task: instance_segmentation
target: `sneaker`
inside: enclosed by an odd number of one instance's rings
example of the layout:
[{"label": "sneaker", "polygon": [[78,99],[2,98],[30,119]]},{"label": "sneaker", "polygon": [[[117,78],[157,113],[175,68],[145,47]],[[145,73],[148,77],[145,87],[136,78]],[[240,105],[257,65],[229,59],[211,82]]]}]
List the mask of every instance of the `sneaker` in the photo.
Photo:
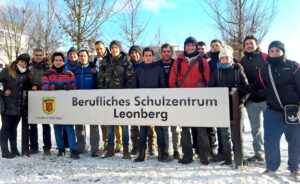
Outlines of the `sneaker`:
[{"label": "sneaker", "polygon": [[183,158],[178,161],[178,162],[182,164],[189,164],[193,162],[193,158]]},{"label": "sneaker", "polygon": [[44,154],[42,155],[47,156],[51,155],[50,149],[45,149],[44,152]]},{"label": "sneaker", "polygon": [[263,162],[266,160],[262,157],[254,156],[249,158],[246,160],[249,162]]},{"label": "sneaker", "polygon": [[270,169],[266,169],[263,173],[263,174],[271,176],[275,176],[276,175],[276,171],[274,171]]},{"label": "sneaker", "polygon": [[292,171],[291,170],[290,175],[295,178],[296,182],[300,182],[300,171]]},{"label": "sneaker", "polygon": [[117,153],[121,152],[121,146],[123,145],[119,144],[116,144],[115,151],[115,153]]},{"label": "sneaker", "polygon": [[35,154],[39,153],[39,150],[37,149],[30,149],[29,152],[29,154]]},{"label": "sneaker", "polygon": [[91,155],[91,157],[100,157],[100,154],[97,152],[92,152]]}]

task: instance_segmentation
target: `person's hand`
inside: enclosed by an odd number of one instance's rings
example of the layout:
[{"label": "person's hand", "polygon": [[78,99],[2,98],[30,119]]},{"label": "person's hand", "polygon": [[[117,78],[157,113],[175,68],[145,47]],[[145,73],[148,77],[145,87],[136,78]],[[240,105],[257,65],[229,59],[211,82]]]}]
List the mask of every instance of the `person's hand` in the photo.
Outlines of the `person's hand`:
[{"label": "person's hand", "polygon": [[32,87],[32,90],[36,91],[38,88],[36,85]]},{"label": "person's hand", "polygon": [[5,92],[5,96],[9,96],[11,94],[11,90],[6,90]]}]

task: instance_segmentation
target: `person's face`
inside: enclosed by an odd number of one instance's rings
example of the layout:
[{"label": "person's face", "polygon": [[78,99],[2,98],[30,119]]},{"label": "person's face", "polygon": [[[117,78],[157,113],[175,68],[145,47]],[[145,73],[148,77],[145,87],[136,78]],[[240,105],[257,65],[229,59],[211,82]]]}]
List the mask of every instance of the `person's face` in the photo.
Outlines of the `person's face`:
[{"label": "person's face", "polygon": [[258,46],[255,40],[253,39],[249,39],[245,41],[244,50],[249,53],[254,52],[258,47]]},{"label": "person's face", "polygon": [[152,63],[153,61],[154,56],[153,55],[151,51],[148,51],[144,52],[143,58],[145,63],[148,64]]},{"label": "person's face", "polygon": [[39,51],[35,52],[34,53],[33,58],[35,62],[39,63],[40,62],[43,60],[44,56],[43,52]]},{"label": "person's face", "polygon": [[204,56],[206,53],[206,46],[205,45],[201,46],[199,45],[198,44],[197,49],[201,56]]},{"label": "person's face", "polygon": [[54,58],[54,62],[53,63],[56,68],[59,68],[63,66],[64,64],[63,58],[60,56],[55,56]]},{"label": "person's face", "polygon": [[277,47],[272,47],[269,51],[270,58],[271,56],[272,58],[275,57],[281,57],[283,55],[283,51]]},{"label": "person's face", "polygon": [[96,45],[95,44],[97,56],[101,56],[102,57],[105,53],[106,49],[104,45],[100,43]]},{"label": "person's face", "polygon": [[133,61],[138,62],[140,59],[140,54],[136,51],[134,50],[130,52],[130,57]]},{"label": "person's face", "polygon": [[161,52],[161,57],[162,55],[163,60],[168,61],[170,60],[173,54],[171,48],[170,47],[166,47],[164,48],[163,48]]},{"label": "person's face", "polygon": [[78,56],[76,52],[70,52],[68,56],[69,61],[74,62],[78,60]]},{"label": "person's face", "polygon": [[88,56],[86,52],[84,51],[82,52],[80,52],[79,55],[79,59],[80,63],[84,65],[88,63]]},{"label": "person's face", "polygon": [[192,43],[188,43],[187,45],[186,43],[185,49],[188,54],[191,54],[196,51],[196,45]]},{"label": "person's face", "polygon": [[119,55],[120,53],[119,47],[115,45],[112,45],[110,49],[112,56],[115,57]]},{"label": "person's face", "polygon": [[224,56],[226,57],[222,57],[221,56],[220,61],[222,64],[226,64],[230,63],[232,59],[230,58],[232,57]]},{"label": "person's face", "polygon": [[19,60],[17,64],[22,68],[25,69],[27,67],[27,63],[25,61],[21,60]]},{"label": "person's face", "polygon": [[210,45],[211,49],[211,52],[219,52],[222,47],[222,46],[219,42],[215,42]]}]

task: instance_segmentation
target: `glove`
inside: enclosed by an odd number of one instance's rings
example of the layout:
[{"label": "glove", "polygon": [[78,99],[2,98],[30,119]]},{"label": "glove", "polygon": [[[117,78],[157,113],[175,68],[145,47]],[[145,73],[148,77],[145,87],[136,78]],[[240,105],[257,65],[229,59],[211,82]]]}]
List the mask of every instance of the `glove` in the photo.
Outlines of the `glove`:
[{"label": "glove", "polygon": [[63,90],[64,89],[64,85],[63,87],[64,84],[55,84],[55,90]]},{"label": "glove", "polygon": [[70,90],[74,88],[70,85],[72,84],[66,83],[68,84],[64,84],[64,90]]}]

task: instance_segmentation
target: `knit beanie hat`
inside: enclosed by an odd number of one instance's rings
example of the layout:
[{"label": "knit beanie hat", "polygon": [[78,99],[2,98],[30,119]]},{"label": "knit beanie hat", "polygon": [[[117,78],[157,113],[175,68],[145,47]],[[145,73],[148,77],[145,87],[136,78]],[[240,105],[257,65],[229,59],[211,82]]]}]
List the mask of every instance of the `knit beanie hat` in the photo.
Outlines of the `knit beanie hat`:
[{"label": "knit beanie hat", "polygon": [[275,41],[271,42],[268,48],[268,53],[272,47],[277,47],[283,51],[284,54],[285,52],[285,47],[284,43],[283,43],[280,41]]},{"label": "knit beanie hat", "polygon": [[116,40],[113,40],[110,44],[110,50],[113,44],[114,45],[118,46],[118,47],[121,52],[122,49],[121,44],[122,43]]},{"label": "knit beanie hat", "polygon": [[25,53],[20,55],[19,55],[16,60],[16,63],[19,63],[17,62],[21,60],[26,62],[28,67],[30,59],[30,58],[29,54]]},{"label": "knit beanie hat", "polygon": [[128,54],[130,55],[131,52],[134,51],[138,52],[141,57],[141,49],[138,45],[134,45],[130,47]]},{"label": "knit beanie hat", "polygon": [[76,48],[75,47],[71,47],[67,53],[67,56],[69,56],[69,53],[74,52],[77,54],[78,52]]},{"label": "knit beanie hat", "polygon": [[185,43],[184,41],[184,46],[185,46],[189,43],[191,43],[197,45],[197,41],[196,38],[189,36],[191,37],[186,38]]},{"label": "knit beanie hat", "polygon": [[221,49],[219,55],[219,59],[223,57],[229,57],[233,58],[233,55],[230,49],[226,47],[225,47]]}]

